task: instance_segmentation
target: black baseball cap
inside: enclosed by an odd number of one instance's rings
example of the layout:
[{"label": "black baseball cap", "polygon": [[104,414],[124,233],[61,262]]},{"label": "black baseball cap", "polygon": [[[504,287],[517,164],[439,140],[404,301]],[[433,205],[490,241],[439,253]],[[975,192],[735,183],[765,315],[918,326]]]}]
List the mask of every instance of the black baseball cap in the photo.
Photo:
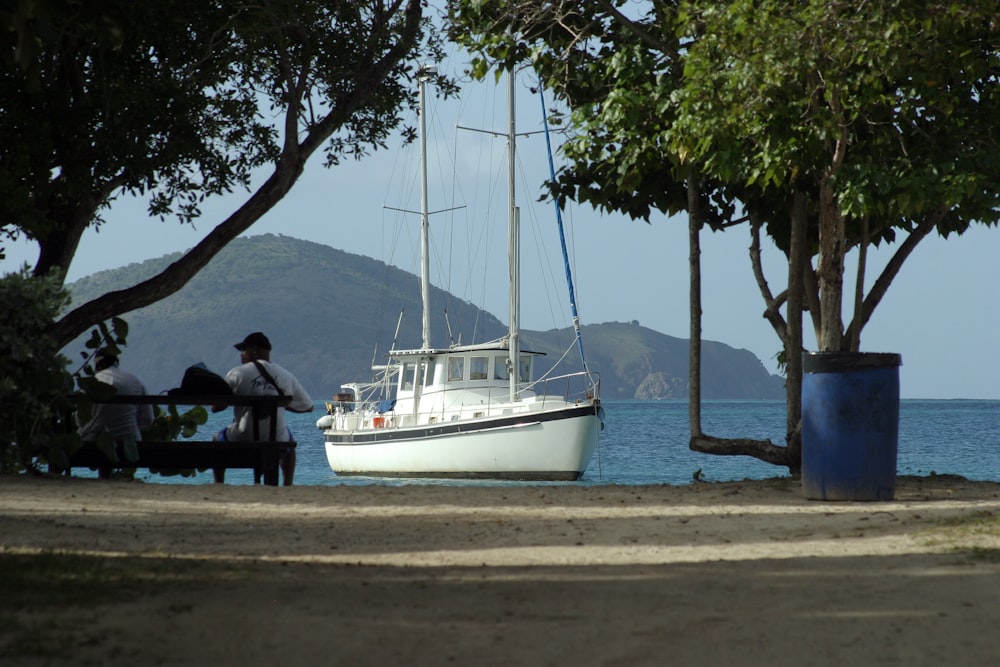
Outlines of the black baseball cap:
[{"label": "black baseball cap", "polygon": [[242,351],[248,347],[255,347],[267,350],[271,350],[272,348],[269,339],[261,332],[254,332],[246,336],[246,337],[243,341],[234,345],[237,350]]}]

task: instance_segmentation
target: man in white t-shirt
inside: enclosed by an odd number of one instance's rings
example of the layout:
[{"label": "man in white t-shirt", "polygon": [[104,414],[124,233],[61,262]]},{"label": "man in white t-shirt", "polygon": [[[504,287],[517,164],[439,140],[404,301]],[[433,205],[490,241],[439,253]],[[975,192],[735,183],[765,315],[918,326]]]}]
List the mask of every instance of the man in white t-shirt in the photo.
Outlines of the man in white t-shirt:
[{"label": "man in white t-shirt", "polygon": [[[87,422],[79,427],[78,432],[83,442],[94,441],[102,432],[109,432],[116,442],[132,441],[137,442],[142,440],[142,431],[148,428],[153,423],[154,413],[152,405],[118,404],[98,403],[94,405],[91,417]],[[120,368],[118,356],[102,348],[94,355],[94,379],[112,386],[116,391],[116,395],[144,395],[148,393],[142,381],[135,375]],[[106,467],[99,470],[99,475],[103,478],[111,477],[111,467]]]},{"label": "man in white t-shirt", "polygon": [[[314,406],[311,398],[293,374],[270,360],[271,342],[261,331],[249,334],[242,342],[233,345],[241,354],[241,364],[229,371],[225,378],[235,395],[262,395],[273,396],[284,395],[292,397],[287,409],[297,413],[311,412]],[[216,441],[253,441],[253,414],[250,406],[234,406],[234,421],[215,436]],[[282,452],[280,462],[284,486],[292,485],[296,460],[295,448],[290,447]],[[275,440],[285,442],[294,440],[285,420],[285,409],[278,407],[276,417]],[[259,419],[258,433],[268,433],[270,428],[270,418]],[[224,480],[225,469],[214,469],[215,481],[221,484]]]}]

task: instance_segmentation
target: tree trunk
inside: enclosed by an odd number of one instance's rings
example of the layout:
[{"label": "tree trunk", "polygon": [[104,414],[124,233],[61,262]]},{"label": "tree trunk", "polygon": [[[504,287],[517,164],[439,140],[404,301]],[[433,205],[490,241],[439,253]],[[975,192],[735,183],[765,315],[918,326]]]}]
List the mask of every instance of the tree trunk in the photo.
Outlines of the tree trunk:
[{"label": "tree trunk", "polygon": [[807,226],[808,222],[808,200],[804,194],[796,193],[793,200],[789,254],[786,347],[786,436],[787,464],[793,475],[801,472],[801,416],[802,410],[801,397],[802,375],[804,281],[808,254]]},{"label": "tree trunk", "polygon": [[689,411],[690,433],[689,448],[693,451],[716,455],[736,455],[749,456],[771,464],[788,466],[793,473],[797,473],[800,465],[798,450],[794,451],[794,459],[789,458],[791,453],[788,448],[775,445],[769,440],[755,440],[747,438],[720,438],[704,434],[701,427],[700,376],[701,326],[702,308],[701,304],[700,237],[701,221],[698,200],[698,184],[695,176],[688,176],[689,257],[690,269],[690,344],[689,367]]},{"label": "tree trunk", "polygon": [[836,201],[835,193],[828,177],[820,186],[819,216],[819,260],[817,269],[819,284],[821,314],[820,315],[821,326],[816,338],[819,350],[824,352],[841,351],[843,343],[842,301],[845,243],[844,235],[845,229],[844,218]]},{"label": "tree trunk", "polygon": [[698,202],[698,185],[696,177],[692,173],[687,179],[690,283],[689,294],[690,335],[689,356],[689,412],[690,434],[693,439],[702,435],[700,394],[701,324],[702,307],[701,302],[700,237],[701,220]]},{"label": "tree trunk", "polygon": [[33,271],[34,276],[46,276],[54,269],[61,269],[63,280],[76,253],[83,234],[90,224],[97,210],[97,206],[87,202],[83,205],[67,213],[65,217],[57,214],[56,224],[54,230],[44,239],[39,239],[39,255]]}]

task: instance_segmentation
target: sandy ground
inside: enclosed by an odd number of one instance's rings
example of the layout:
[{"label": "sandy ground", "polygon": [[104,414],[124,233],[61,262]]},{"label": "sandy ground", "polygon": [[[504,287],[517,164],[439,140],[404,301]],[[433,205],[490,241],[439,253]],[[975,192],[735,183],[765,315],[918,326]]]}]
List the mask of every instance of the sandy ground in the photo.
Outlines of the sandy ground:
[{"label": "sandy ground", "polygon": [[845,665],[998,665],[1000,655],[1000,485],[942,476],[899,479],[894,502],[828,503],[803,500],[798,483],[790,479],[685,486],[461,488],[183,486],[112,480],[0,478],[0,662],[6,667],[25,665]]}]

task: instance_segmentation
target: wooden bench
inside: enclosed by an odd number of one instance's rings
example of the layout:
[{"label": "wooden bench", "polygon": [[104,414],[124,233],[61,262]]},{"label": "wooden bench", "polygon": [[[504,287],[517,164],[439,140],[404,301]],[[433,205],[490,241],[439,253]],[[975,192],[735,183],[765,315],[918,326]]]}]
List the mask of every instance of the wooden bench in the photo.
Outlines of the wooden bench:
[{"label": "wooden bench", "polygon": [[[142,441],[136,443],[138,459],[132,462],[125,457],[122,443],[116,444],[117,463],[110,461],[93,442],[86,443],[69,457],[69,467],[110,468],[150,468],[156,470],[197,469],[253,469],[255,482],[262,474],[264,484],[276,486],[279,480],[279,462],[282,451],[297,446],[295,441],[276,441],[276,416],[278,408],[288,406],[291,396],[249,396],[121,395],[102,400],[101,403],[122,404],[229,406],[250,406],[253,416],[254,441],[241,442],[218,442],[210,440]],[[259,430],[259,420],[270,417],[270,428],[266,439],[262,439]]]}]

